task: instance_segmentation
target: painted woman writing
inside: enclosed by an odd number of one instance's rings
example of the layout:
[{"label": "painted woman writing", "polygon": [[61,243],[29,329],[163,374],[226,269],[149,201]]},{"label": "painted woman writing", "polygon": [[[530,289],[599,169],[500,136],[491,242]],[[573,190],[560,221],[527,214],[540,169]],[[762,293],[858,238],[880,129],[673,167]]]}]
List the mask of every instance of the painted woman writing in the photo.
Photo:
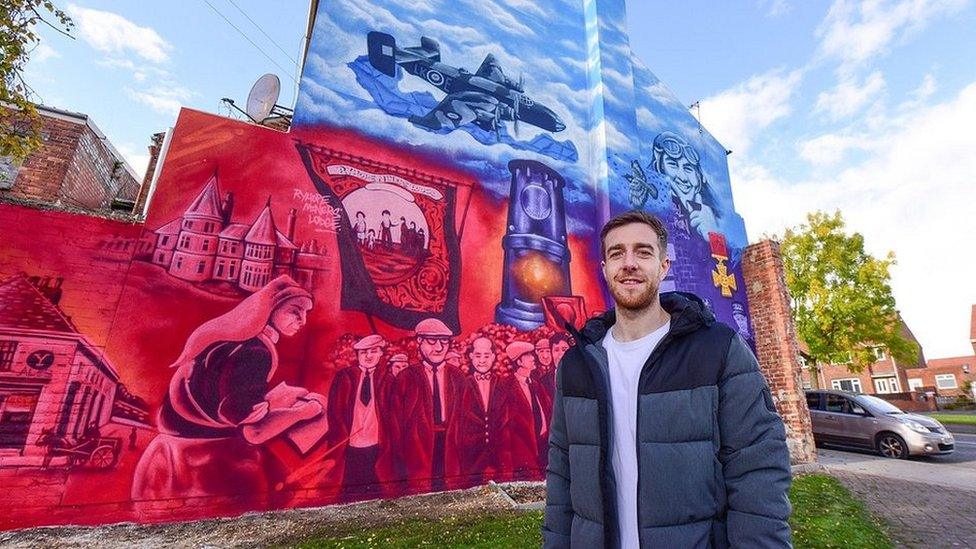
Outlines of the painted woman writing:
[{"label": "painted woman writing", "polygon": [[177,368],[158,416],[158,435],[149,445],[137,465],[132,486],[133,501],[233,495],[233,502],[249,508],[262,507],[273,478],[273,460],[262,445],[277,436],[304,432],[305,439],[324,429],[325,397],[302,389],[282,384],[269,391],[268,383],[277,368],[276,344],[280,336],[292,336],[305,325],[307,312],[314,306],[311,295],[287,276],[281,276],[242,301],[232,310],[201,325],[189,337],[181,355],[171,367]]}]

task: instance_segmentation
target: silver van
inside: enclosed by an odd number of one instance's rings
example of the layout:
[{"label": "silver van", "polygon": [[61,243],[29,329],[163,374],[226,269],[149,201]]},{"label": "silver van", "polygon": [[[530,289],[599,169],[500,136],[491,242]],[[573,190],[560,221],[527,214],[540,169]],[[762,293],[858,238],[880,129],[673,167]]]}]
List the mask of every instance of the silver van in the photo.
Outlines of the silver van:
[{"label": "silver van", "polygon": [[811,414],[813,434],[816,443],[871,449],[888,458],[906,459],[911,455],[933,455],[948,454],[954,452],[954,437],[940,422],[925,416],[906,413],[887,401],[874,396],[835,390],[815,390],[806,392],[807,403]]}]

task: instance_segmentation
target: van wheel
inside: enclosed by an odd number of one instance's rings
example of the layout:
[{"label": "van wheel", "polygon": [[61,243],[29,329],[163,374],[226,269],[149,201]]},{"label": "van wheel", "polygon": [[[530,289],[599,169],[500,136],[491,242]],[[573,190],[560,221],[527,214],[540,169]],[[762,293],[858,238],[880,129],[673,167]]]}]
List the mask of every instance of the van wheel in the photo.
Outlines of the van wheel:
[{"label": "van wheel", "polygon": [[878,436],[877,443],[877,450],[883,457],[895,459],[907,459],[909,455],[908,447],[903,438],[896,434],[892,433],[883,433]]}]

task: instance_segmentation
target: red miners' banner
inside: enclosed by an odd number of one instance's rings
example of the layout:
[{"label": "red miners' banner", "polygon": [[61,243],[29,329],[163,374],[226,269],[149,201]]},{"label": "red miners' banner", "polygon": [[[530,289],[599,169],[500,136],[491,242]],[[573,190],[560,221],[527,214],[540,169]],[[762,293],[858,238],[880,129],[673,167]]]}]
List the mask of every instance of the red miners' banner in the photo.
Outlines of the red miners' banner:
[{"label": "red miners' banner", "polygon": [[458,307],[461,261],[458,231],[454,227],[458,183],[327,148],[299,142],[297,147],[313,184],[330,206],[341,213],[337,226],[337,237],[341,258],[342,280],[341,307],[346,310],[357,310],[377,317],[397,327],[411,329],[422,319],[434,317],[441,320],[457,333],[460,329]]}]

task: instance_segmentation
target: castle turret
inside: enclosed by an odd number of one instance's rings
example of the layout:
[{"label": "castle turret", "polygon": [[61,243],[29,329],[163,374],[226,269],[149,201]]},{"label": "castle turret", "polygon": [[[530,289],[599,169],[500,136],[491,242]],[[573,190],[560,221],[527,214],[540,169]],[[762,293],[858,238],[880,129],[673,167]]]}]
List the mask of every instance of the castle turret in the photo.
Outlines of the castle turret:
[{"label": "castle turret", "polygon": [[168,271],[172,275],[186,280],[201,281],[211,279],[215,257],[217,252],[218,236],[224,225],[223,208],[221,204],[216,172],[210,178],[204,188],[183,215],[176,247]]}]

